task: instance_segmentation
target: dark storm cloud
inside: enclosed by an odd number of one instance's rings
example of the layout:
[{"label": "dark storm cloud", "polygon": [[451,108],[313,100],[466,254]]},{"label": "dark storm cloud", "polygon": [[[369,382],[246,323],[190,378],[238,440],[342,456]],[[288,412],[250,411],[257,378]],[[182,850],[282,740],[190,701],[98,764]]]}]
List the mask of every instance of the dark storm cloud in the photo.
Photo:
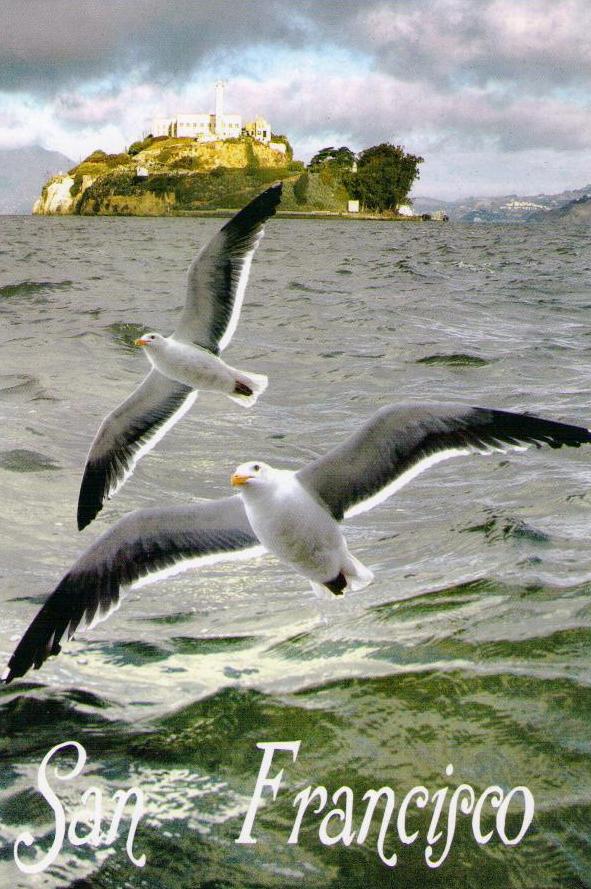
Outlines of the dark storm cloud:
[{"label": "dark storm cloud", "polygon": [[375,67],[404,80],[428,81],[440,92],[458,92],[466,83],[484,85],[493,81],[505,89],[524,89],[533,94],[546,91],[553,86],[583,85],[591,73],[591,11],[588,0],[366,0],[140,0],[4,0],[0,6],[0,83],[4,89],[44,91],[72,81],[79,82],[109,73],[121,74],[138,67],[146,77],[173,82],[187,76],[214,52],[231,55],[235,68],[245,50],[261,44],[323,50],[329,43],[369,56]]},{"label": "dark storm cloud", "polygon": [[213,51],[225,50],[236,55],[258,43],[297,45],[310,40],[307,24],[293,10],[293,4],[276,0],[249,0],[243,3],[232,0],[135,0],[129,3],[118,0],[4,0],[0,7],[0,83],[3,89],[45,91],[73,81],[77,82],[108,74],[120,74],[138,67],[146,76],[174,80],[188,75]]}]

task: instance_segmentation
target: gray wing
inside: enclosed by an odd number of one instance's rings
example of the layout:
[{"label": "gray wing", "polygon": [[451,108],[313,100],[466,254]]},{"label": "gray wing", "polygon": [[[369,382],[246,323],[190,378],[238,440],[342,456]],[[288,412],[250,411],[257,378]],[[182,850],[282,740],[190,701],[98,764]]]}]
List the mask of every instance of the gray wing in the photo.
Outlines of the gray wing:
[{"label": "gray wing", "polygon": [[7,683],[23,675],[32,667],[39,668],[48,657],[59,653],[63,635],[69,640],[78,627],[86,627],[105,619],[119,606],[121,596],[130,586],[145,583],[160,576],[195,567],[201,562],[208,562],[235,557],[252,557],[264,551],[250,526],[239,495],[184,507],[139,510],[126,516],[104,534],[86,550],[55,588],[26,631],[14,652],[2,679]]},{"label": "gray wing", "polygon": [[103,507],[105,501],[121,487],[132,473],[138,460],[153,447],[193,404],[198,393],[189,387],[169,379],[153,369],[129,398],[104,418],[89,451],[80,488],[77,513],[78,527],[80,531],[89,524]]},{"label": "gray wing", "polygon": [[178,325],[173,335],[176,339],[197,344],[217,354],[227,346],[237,326],[253,256],[263,235],[265,221],[274,214],[281,198],[282,184],[277,183],[259,195],[234,216],[200,252],[189,268],[186,303]]},{"label": "gray wing", "polygon": [[564,445],[574,447],[591,442],[591,434],[588,429],[548,420],[534,416],[484,408],[444,404],[434,405],[386,407],[377,412],[363,427],[326,455],[312,462],[297,473],[298,479],[307,489],[327,505],[334,517],[338,519],[366,511],[386,499],[427,468],[450,457],[467,454],[522,449],[531,444],[539,447],[544,443],[556,449]]}]

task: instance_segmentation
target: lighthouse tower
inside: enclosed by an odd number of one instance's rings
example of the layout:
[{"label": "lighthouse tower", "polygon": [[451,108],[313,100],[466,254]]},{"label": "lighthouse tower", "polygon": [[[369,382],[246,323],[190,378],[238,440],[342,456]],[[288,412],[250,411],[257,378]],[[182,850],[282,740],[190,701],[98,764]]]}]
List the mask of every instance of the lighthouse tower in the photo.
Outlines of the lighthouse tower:
[{"label": "lighthouse tower", "polygon": [[224,90],[226,83],[222,80],[218,80],[215,85],[215,113],[178,114],[171,118],[156,118],[153,125],[153,134],[159,136],[171,136],[189,138],[203,142],[239,138],[242,131],[242,122],[241,115],[224,113]]},{"label": "lighthouse tower", "polygon": [[215,132],[216,136],[222,137],[225,135],[223,102],[225,82],[222,80],[218,80],[215,85]]}]

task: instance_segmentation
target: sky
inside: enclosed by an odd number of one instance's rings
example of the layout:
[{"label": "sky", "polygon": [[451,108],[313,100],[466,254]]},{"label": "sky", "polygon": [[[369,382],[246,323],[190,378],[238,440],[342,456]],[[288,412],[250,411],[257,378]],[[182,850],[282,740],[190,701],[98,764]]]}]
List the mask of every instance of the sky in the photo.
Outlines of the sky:
[{"label": "sky", "polygon": [[95,149],[118,152],[149,131],[154,116],[213,110],[215,80],[226,80],[225,110],[249,119],[259,112],[270,121],[274,132],[288,135],[298,159],[307,160],[321,147],[347,145],[355,151],[383,142],[398,144],[425,159],[413,193],[449,200],[474,195],[553,193],[591,183],[591,2],[587,0],[285,0],[2,0],[0,7],[0,150],[37,145],[64,153],[76,162]]}]

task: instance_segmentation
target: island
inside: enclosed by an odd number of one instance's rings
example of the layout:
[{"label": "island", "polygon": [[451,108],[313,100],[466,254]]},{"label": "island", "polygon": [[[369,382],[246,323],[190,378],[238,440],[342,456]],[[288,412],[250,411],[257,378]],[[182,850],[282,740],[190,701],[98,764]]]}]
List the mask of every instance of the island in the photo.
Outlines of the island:
[{"label": "island", "polygon": [[41,195],[32,207],[35,214],[173,216],[222,214],[242,207],[271,183],[281,180],[284,184],[280,213],[300,216],[321,215],[357,218],[421,219],[414,215],[407,198],[422,159],[406,153],[401,147],[386,143],[368,148],[355,155],[347,146],[322,148],[307,165],[293,158],[293,150],[287,137],[273,132],[269,123],[260,115],[242,125],[241,115],[223,113],[223,84],[220,80],[216,85],[215,113],[179,114],[154,119],[151,133],[128,147],[123,153],[110,154],[98,149],[67,172],[51,177],[43,186]]}]

